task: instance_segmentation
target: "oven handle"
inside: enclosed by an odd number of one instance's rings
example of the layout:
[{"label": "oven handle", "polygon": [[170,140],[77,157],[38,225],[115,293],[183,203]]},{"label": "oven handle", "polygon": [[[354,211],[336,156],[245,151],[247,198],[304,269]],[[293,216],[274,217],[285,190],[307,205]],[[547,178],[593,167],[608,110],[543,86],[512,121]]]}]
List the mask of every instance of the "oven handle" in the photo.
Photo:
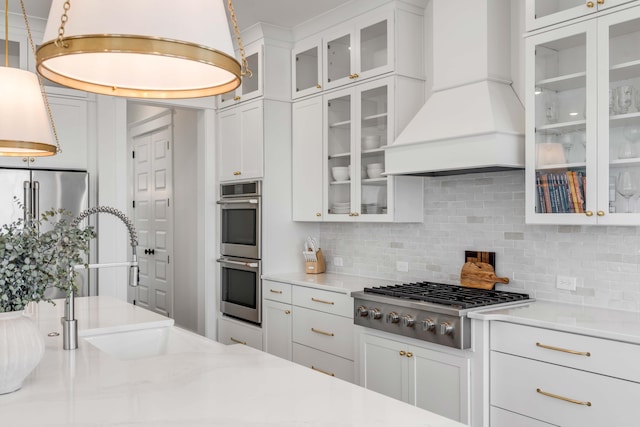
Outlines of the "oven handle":
[{"label": "oven handle", "polygon": [[233,200],[220,200],[216,202],[216,203],[220,205],[231,204],[247,204],[245,203],[254,204],[258,204],[258,199],[235,199]]},{"label": "oven handle", "polygon": [[259,267],[257,262],[244,262],[234,261],[223,258],[216,259],[218,260],[216,261],[220,263],[225,263],[235,265],[245,266],[248,267],[255,268]]}]

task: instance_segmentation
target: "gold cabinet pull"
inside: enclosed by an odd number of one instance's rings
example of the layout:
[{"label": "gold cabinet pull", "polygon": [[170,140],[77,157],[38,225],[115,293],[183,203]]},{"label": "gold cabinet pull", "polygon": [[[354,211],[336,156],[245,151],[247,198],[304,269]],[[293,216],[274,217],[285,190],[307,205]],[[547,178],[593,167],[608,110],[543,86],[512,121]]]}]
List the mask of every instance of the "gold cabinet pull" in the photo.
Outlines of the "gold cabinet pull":
[{"label": "gold cabinet pull", "polygon": [[544,391],[537,387],[536,391],[537,393],[553,398],[565,401],[571,403],[579,405],[588,406],[592,406],[591,402],[587,401],[586,402],[573,399],[562,396],[547,392]]},{"label": "gold cabinet pull", "polygon": [[605,0],[597,0],[597,2],[600,6],[601,5],[605,3]]},{"label": "gold cabinet pull", "polygon": [[273,293],[278,294],[282,294],[283,292],[284,291],[271,289],[270,288],[270,292]]},{"label": "gold cabinet pull", "polygon": [[333,373],[328,372],[321,369],[315,367],[312,364],[311,369],[327,375],[335,377],[335,374]]},{"label": "gold cabinet pull", "polygon": [[244,341],[236,339],[232,337],[230,337],[230,340],[234,342],[240,344],[245,345],[248,344]]},{"label": "gold cabinet pull", "polygon": [[407,351],[406,356],[409,358],[413,357],[413,353],[412,352],[408,352]]},{"label": "gold cabinet pull", "polygon": [[234,171],[233,174],[235,176],[241,175],[241,171]]},{"label": "gold cabinet pull", "polygon": [[292,312],[290,310],[286,310],[283,312],[287,315],[288,315]]},{"label": "gold cabinet pull", "polygon": [[585,214],[588,218],[589,217],[593,216],[593,212],[591,211],[586,211]]},{"label": "gold cabinet pull", "polygon": [[589,357],[591,356],[590,352],[584,352],[573,350],[557,347],[546,345],[539,342],[536,342],[536,346],[542,348],[557,351],[563,352],[571,354],[584,356]]},{"label": "gold cabinet pull", "polygon": [[317,83],[319,84],[316,84],[316,88],[319,89],[323,88],[322,87],[321,84]]},{"label": "gold cabinet pull", "polygon": [[588,1],[586,4],[586,5],[588,8],[592,8],[594,7],[594,3],[592,1]]},{"label": "gold cabinet pull", "polygon": [[311,300],[315,302],[331,305],[334,305],[335,303],[331,301],[327,301],[319,299],[312,297]]},{"label": "gold cabinet pull", "polygon": [[401,350],[399,353],[400,356],[405,356],[406,354],[406,352]]},{"label": "gold cabinet pull", "polygon": [[232,99],[235,101],[239,101],[241,98],[240,96],[236,96]]},{"label": "gold cabinet pull", "polygon": [[317,212],[316,215],[317,217],[321,217],[322,215],[322,213],[321,212]]},{"label": "gold cabinet pull", "polygon": [[349,79],[355,79],[359,78],[359,75],[356,73],[349,75]]},{"label": "gold cabinet pull", "polygon": [[597,216],[602,217],[605,215],[605,212],[601,210],[598,210],[597,212]]},{"label": "gold cabinet pull", "polygon": [[312,327],[311,330],[313,332],[327,336],[333,337],[334,335],[334,333],[333,333],[322,331]]}]

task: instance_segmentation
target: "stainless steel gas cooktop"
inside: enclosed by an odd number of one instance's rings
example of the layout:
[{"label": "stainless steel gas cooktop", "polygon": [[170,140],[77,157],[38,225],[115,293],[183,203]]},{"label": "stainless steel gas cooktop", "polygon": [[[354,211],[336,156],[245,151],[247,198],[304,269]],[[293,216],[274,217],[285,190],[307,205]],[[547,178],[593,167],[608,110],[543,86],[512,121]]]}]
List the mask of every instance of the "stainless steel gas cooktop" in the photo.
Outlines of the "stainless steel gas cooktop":
[{"label": "stainless steel gas cooktop", "polygon": [[379,287],[366,288],[362,291],[353,293],[355,310],[354,323],[358,325],[410,337],[450,347],[463,349],[471,347],[471,323],[466,313],[489,307],[496,308],[532,302],[528,294],[512,292],[469,288],[459,286],[428,282],[421,282]]}]

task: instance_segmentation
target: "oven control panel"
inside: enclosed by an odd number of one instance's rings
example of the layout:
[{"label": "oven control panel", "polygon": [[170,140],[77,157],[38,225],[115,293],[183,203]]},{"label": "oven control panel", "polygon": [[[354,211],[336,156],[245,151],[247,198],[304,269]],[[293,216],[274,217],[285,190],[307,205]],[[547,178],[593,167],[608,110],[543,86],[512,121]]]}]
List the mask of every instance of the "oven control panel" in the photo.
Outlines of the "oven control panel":
[{"label": "oven control panel", "polygon": [[356,298],[354,302],[355,313],[354,318],[354,323],[361,326],[401,335],[450,347],[462,349],[470,348],[470,320],[465,316],[458,316],[434,312],[393,304],[364,300]]}]

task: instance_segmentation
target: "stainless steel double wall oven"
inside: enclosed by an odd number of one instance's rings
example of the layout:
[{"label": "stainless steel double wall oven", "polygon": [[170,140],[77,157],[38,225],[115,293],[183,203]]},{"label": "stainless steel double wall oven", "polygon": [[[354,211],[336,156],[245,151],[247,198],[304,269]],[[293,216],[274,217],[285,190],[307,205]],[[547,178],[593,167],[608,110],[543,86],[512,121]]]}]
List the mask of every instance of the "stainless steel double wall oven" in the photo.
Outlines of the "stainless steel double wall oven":
[{"label": "stainless steel double wall oven", "polygon": [[249,182],[221,184],[219,201],[220,209],[220,233],[221,243],[220,250],[221,256],[218,260],[221,267],[221,304],[220,309],[223,314],[256,324],[261,324],[261,181],[251,181]]}]

